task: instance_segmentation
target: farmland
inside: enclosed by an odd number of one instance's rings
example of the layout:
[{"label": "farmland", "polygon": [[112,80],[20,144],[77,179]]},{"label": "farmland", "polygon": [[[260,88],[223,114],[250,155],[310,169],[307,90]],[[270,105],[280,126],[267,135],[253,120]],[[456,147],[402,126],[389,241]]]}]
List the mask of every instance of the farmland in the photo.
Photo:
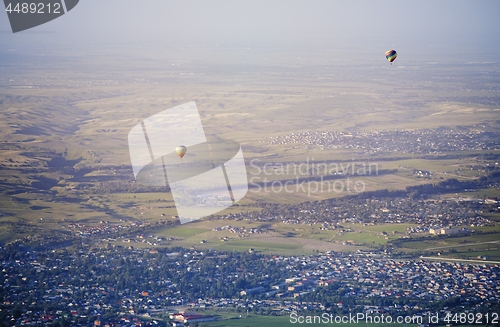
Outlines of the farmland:
[{"label": "farmland", "polygon": [[[485,94],[482,85],[494,83],[493,77],[481,74],[495,64],[456,64],[439,70],[418,59],[413,67],[389,67],[372,62],[350,65],[348,74],[333,63],[321,63],[326,54],[314,51],[315,60],[300,63],[308,70],[293,69],[295,53],[257,52],[252,54],[210,49],[199,53],[178,49],[167,49],[150,55],[123,72],[123,63],[111,62],[103,56],[95,60],[105,69],[98,71],[87,68],[95,66],[83,56],[67,57],[79,63],[70,70],[61,68],[48,74],[41,68],[55,64],[49,53],[44,54],[46,65],[28,69],[16,65],[4,66],[0,86],[1,120],[0,192],[2,241],[7,242],[29,235],[33,230],[76,235],[84,230],[135,230],[137,220],[156,234],[170,238],[168,245],[246,251],[251,248],[264,253],[310,253],[320,250],[354,251],[379,248],[407,235],[406,230],[416,225],[375,222],[374,226],[342,223],[347,232],[321,230],[318,224],[273,222],[265,233],[241,237],[213,231],[220,223],[211,219],[176,227],[176,208],[167,187],[142,185],[133,180],[126,135],[138,121],[167,108],[193,100],[197,103],[206,134],[211,137],[237,141],[242,145],[249,179],[249,191],[239,204],[220,212],[229,225],[257,228],[263,223],[255,220],[231,220],[230,215],[258,215],[266,204],[291,205],[334,199],[380,190],[403,191],[407,188],[454,179],[461,181],[476,181],[498,170],[498,98],[493,91]],[[462,196],[494,198],[500,196],[495,182]],[[451,69],[468,77],[451,85],[441,83]],[[234,70],[243,61],[252,67],[251,73]],[[388,81],[399,84],[398,90],[388,90],[383,84]],[[229,58],[223,66],[218,60],[221,54]],[[417,249],[412,243],[405,243],[411,252]],[[457,197],[455,192],[442,197]],[[160,64],[164,70],[152,70]]]}]

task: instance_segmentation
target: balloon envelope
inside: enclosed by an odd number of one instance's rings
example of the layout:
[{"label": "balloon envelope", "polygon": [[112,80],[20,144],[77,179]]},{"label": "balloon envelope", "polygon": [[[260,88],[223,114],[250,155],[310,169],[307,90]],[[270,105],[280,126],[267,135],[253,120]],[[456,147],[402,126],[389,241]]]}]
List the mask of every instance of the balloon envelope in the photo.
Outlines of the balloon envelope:
[{"label": "balloon envelope", "polygon": [[183,145],[176,147],[175,152],[176,150],[177,155],[182,159],[185,154],[187,151],[187,147]]},{"label": "balloon envelope", "polygon": [[390,50],[386,52],[385,55],[388,61],[392,63],[397,57],[397,52],[394,50]]}]

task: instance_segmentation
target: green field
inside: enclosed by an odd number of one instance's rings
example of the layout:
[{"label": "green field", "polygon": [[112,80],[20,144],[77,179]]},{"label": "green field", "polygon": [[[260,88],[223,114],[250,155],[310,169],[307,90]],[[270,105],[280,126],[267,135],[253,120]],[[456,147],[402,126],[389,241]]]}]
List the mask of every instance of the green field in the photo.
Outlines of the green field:
[{"label": "green field", "polygon": [[[290,316],[259,316],[251,315],[247,317],[243,315],[243,317],[241,318],[226,319],[208,323],[202,323],[201,326],[222,327],[249,327],[268,326],[285,327],[297,325],[318,326],[322,326],[330,324],[330,323],[321,322],[320,318],[316,318],[316,323],[314,323],[314,317],[310,317],[310,322],[306,323],[300,324],[298,320],[291,320]],[[341,324],[331,323],[340,326],[351,327],[363,326],[361,327],[376,327],[387,326],[386,324],[364,323],[353,323]],[[400,327],[405,326],[411,327],[412,326],[418,326],[418,324],[399,324],[395,323],[390,326]]]},{"label": "green field", "polygon": [[[392,247],[395,253],[403,254],[431,256],[439,256],[444,259],[449,258],[486,261],[500,261],[500,226],[477,227],[471,235],[445,236],[427,236],[422,239],[415,239],[418,235],[408,234],[408,228],[415,227],[415,224],[384,224],[372,225],[345,223],[342,228],[351,231],[328,230],[320,230],[320,224],[305,225],[301,224],[286,224],[280,223],[266,224],[261,233],[251,234],[243,232],[237,233],[219,229],[225,226],[252,229],[261,228],[263,224],[225,219],[226,220],[209,221],[205,220],[189,223],[188,225],[163,227],[152,230],[155,235],[165,237],[168,241],[159,246],[175,246],[245,252],[251,249],[255,252],[265,254],[296,255],[308,255],[328,251],[355,252],[359,250],[369,250],[378,249],[382,246]],[[126,245],[122,241],[116,240],[117,244]],[[139,247],[148,247],[145,243]]]},{"label": "green field", "polygon": [[[270,316],[266,317],[262,316],[248,316],[250,317],[228,319],[207,323],[202,324],[202,326],[221,327],[228,327],[265,326],[274,326],[278,327],[291,325],[289,318],[285,317],[274,317]],[[314,324],[310,326],[320,326]]]}]

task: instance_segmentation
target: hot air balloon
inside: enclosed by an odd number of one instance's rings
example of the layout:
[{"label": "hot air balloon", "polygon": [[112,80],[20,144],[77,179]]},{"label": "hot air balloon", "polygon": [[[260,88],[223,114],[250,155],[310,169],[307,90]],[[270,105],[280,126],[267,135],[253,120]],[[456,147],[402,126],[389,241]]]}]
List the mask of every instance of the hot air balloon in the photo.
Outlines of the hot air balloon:
[{"label": "hot air balloon", "polygon": [[386,52],[385,55],[387,59],[391,64],[392,66],[392,62],[397,58],[397,52],[394,50],[390,50]]},{"label": "hot air balloon", "polygon": [[175,150],[177,154],[181,159],[181,161],[184,155],[185,155],[187,151],[187,147],[183,145],[177,146]]}]

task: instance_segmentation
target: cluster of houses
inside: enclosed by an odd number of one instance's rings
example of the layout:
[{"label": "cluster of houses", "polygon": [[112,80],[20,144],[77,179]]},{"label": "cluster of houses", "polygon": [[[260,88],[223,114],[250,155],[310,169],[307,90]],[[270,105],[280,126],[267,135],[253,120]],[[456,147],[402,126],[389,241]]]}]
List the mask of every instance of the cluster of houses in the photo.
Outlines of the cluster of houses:
[{"label": "cluster of houses", "polygon": [[183,327],[186,325],[194,323],[206,322],[215,321],[216,317],[209,315],[202,315],[197,313],[193,313],[183,312],[181,313],[171,313],[169,316],[170,320],[172,320],[172,326],[175,327]]},{"label": "cluster of houses", "polygon": [[87,225],[82,223],[71,223],[67,225],[62,225],[63,228],[67,228],[73,231],[77,235],[84,237],[97,236],[114,235],[121,232],[134,230],[134,229],[146,227],[150,225],[150,223],[137,221],[128,223],[118,224],[113,224],[106,222],[102,221],[98,224]]},{"label": "cluster of houses", "polygon": [[[495,224],[485,213],[500,213],[499,201],[495,199],[466,199],[462,198],[450,199],[432,199],[415,201],[404,197],[397,197],[390,199],[351,199],[347,202],[340,199],[333,202],[327,207],[320,209],[309,203],[300,203],[289,209],[290,213],[286,216],[267,208],[258,213],[239,213],[236,218],[247,220],[251,222],[278,222],[291,225],[319,225],[319,230],[342,230],[345,223],[354,223],[367,225],[386,224],[415,224],[406,231],[410,234],[419,233],[430,233],[430,229],[437,226],[449,230],[464,228],[491,226]],[[448,235],[453,232],[447,231]]]},{"label": "cluster of houses", "polygon": [[467,233],[469,232],[469,230],[465,228],[443,228],[436,226],[435,227],[431,227],[429,230],[429,233],[433,235],[455,235]]},{"label": "cluster of houses", "polygon": [[432,177],[432,173],[431,172],[427,170],[426,170],[417,169],[413,170],[413,175],[419,177],[425,178],[429,178]]},{"label": "cluster of houses", "polygon": [[[260,282],[252,287],[236,291],[231,299],[213,297],[191,298],[170,280],[140,280],[142,286],[161,282],[164,291],[160,292],[146,289],[130,291],[125,295],[115,289],[115,283],[98,284],[96,278],[103,279],[107,277],[95,275],[88,282],[69,272],[76,269],[67,265],[78,256],[94,262],[99,262],[102,268],[117,256],[140,265],[144,271],[153,271],[157,269],[176,269],[180,271],[196,272],[195,267],[202,263],[206,255],[196,250],[186,250],[181,254],[176,252],[161,254],[153,254],[149,250],[104,249],[58,256],[43,263],[37,261],[37,255],[28,255],[24,259],[15,261],[4,260],[1,264],[3,284],[11,291],[4,296],[2,306],[7,308],[24,299],[40,287],[40,282],[30,276],[45,274],[43,297],[38,298],[38,305],[60,306],[59,316],[67,314],[77,317],[93,314],[103,314],[109,310],[118,311],[125,317],[154,317],[160,314],[167,314],[172,306],[185,306],[194,308],[223,307],[242,308],[248,310],[266,309],[287,312],[302,310],[306,307],[310,310],[324,310],[324,304],[317,302],[303,302],[303,296],[334,284],[343,290],[340,296],[363,299],[391,297],[416,299],[424,303],[458,297],[462,303],[474,303],[478,306],[500,302],[500,264],[477,264],[454,262],[442,262],[419,259],[398,260],[375,254],[347,254],[328,252],[310,256],[259,256],[255,259],[266,263],[266,270],[258,272]],[[255,275],[256,271],[244,271],[236,265],[233,271],[214,271],[212,282],[220,281],[222,285],[233,284],[234,280],[248,274]],[[185,313],[172,318],[178,326],[191,322],[206,321],[215,318]],[[39,316],[27,306],[20,319],[33,322],[46,312],[41,312]],[[165,267],[158,266],[158,261],[143,260],[147,253],[154,255],[165,255]],[[266,277],[274,269],[283,272],[283,280],[272,282]],[[226,254],[211,250],[209,256],[224,258]],[[114,266],[108,266],[110,272],[119,268]],[[75,302],[76,293],[81,300]]]},{"label": "cluster of houses", "polygon": [[323,286],[338,282],[352,289],[347,294],[357,297],[389,296],[418,298],[433,301],[458,296],[463,297],[469,301],[500,301],[500,265],[476,265],[460,263],[452,263],[418,260],[396,260],[385,258],[377,258],[353,256],[340,256],[326,253],[322,255],[302,258],[294,257],[288,257],[276,258],[275,260],[288,262],[290,268],[298,264],[305,269],[297,276],[284,280],[286,287],[281,288],[285,294],[275,294],[280,297],[301,296],[300,292],[311,291],[319,286]]},{"label": "cluster of houses", "polygon": [[434,154],[455,151],[478,150],[492,150],[500,148],[500,136],[498,132],[492,137],[490,132],[471,130],[443,129],[395,130],[345,133],[347,132],[322,131],[296,132],[271,138],[267,143],[271,145],[289,145],[299,148],[332,149],[353,149],[368,154],[375,154],[383,152],[393,152],[427,154]]},{"label": "cluster of houses", "polygon": [[244,236],[252,234],[259,234],[267,232],[263,230],[258,228],[250,228],[233,226],[229,225],[224,225],[226,226],[216,227],[212,230],[218,232],[223,231],[227,231],[235,234]]}]

